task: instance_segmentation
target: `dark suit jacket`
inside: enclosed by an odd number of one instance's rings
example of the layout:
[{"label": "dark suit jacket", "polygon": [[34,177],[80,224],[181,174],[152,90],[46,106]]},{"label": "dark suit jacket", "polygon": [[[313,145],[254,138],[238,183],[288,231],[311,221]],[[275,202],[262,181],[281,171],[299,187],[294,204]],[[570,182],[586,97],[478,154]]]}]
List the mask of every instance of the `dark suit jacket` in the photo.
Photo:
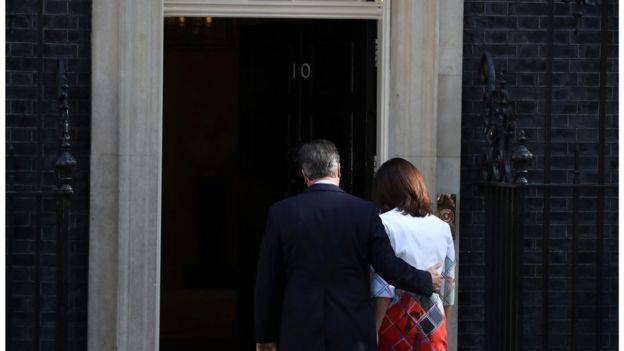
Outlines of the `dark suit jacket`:
[{"label": "dark suit jacket", "polygon": [[362,350],[376,350],[376,334],[369,279],[370,264],[389,283],[399,288],[428,296],[432,293],[431,275],[427,272],[416,269],[396,257],[380,219],[377,207],[371,203],[343,192],[339,187],[327,184],[317,184],[298,195],[279,202],[270,207],[259,258],[255,291],[255,330],[257,342],[278,342],[278,351],[331,350],[341,351]]}]

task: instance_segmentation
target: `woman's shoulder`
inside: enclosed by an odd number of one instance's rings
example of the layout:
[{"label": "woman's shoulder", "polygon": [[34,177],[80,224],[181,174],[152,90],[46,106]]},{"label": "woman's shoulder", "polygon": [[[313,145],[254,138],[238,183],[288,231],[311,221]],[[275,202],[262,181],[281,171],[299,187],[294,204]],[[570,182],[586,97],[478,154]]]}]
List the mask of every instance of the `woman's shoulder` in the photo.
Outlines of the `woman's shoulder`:
[{"label": "woman's shoulder", "polygon": [[431,225],[441,229],[442,230],[448,230],[450,233],[450,225],[435,215],[433,213],[422,218],[425,220]]},{"label": "woman's shoulder", "polygon": [[430,214],[425,217],[422,218],[424,218],[431,222],[437,224],[435,225],[448,226],[448,223],[447,223],[434,214]]},{"label": "woman's shoulder", "polygon": [[399,209],[397,208],[393,209],[380,214],[380,218],[381,218],[383,223],[393,223],[400,222],[404,220],[406,215]]},{"label": "woman's shoulder", "polygon": [[381,214],[381,218],[389,220],[400,221],[423,223],[438,225],[449,225],[434,214],[430,214],[423,217],[418,217],[407,214],[397,208],[391,210]]},{"label": "woman's shoulder", "polygon": [[449,224],[433,214],[422,217],[416,217],[404,213],[396,208],[380,215],[383,223],[387,226],[394,226],[425,227],[429,230],[433,230],[437,232],[447,232],[450,236],[450,228]]},{"label": "woman's shoulder", "polygon": [[446,235],[447,233],[450,237],[450,228],[449,224],[445,222],[434,214],[430,214],[423,217],[413,217],[408,215],[406,216],[410,218],[405,218],[405,221],[409,223],[412,226],[414,226],[426,231],[427,232],[436,236],[441,234]]},{"label": "woman's shoulder", "polygon": [[429,224],[428,227],[434,231],[438,233],[438,235],[442,235],[452,242],[452,238],[451,229],[449,224],[435,215],[431,214],[424,218],[426,218]]}]

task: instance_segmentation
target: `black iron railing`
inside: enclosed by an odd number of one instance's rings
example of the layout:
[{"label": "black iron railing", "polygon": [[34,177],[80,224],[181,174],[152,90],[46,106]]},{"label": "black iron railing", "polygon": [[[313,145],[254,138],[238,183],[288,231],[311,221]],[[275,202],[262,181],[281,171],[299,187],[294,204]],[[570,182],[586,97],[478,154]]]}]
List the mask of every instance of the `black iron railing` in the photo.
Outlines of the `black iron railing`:
[{"label": "black iron railing", "polygon": [[[68,91],[66,68],[64,60],[59,60],[58,69],[59,91],[57,100],[59,116],[60,144],[55,166],[57,177],[57,185],[53,187],[45,187],[39,183],[36,189],[21,188],[8,181],[7,186],[7,209],[10,213],[13,202],[23,200],[36,204],[31,218],[35,221],[27,224],[34,234],[32,257],[33,278],[32,308],[28,309],[32,318],[32,346],[35,351],[41,349],[42,329],[44,312],[49,312],[49,306],[42,307],[42,293],[53,295],[46,287],[47,280],[42,278],[43,266],[49,267],[50,263],[41,261],[45,253],[49,253],[44,247],[44,237],[47,233],[50,223],[44,223],[45,214],[51,209],[44,203],[51,200],[56,202],[54,223],[56,236],[55,238],[56,246],[55,250],[56,260],[55,274],[56,278],[56,305],[55,342],[57,350],[67,350],[68,338],[68,276],[70,265],[68,251],[68,235],[70,231],[70,201],[73,194],[72,181],[72,172],[76,165],[76,161],[71,152],[69,120]],[[15,222],[15,215],[7,215],[7,231],[6,242],[7,246],[6,263],[7,278],[6,283],[6,319],[13,318],[14,280],[12,274],[14,270],[13,259],[16,228],[22,224]],[[11,350],[11,339],[13,332],[10,328],[12,323],[6,323],[7,348]],[[7,162],[13,162],[13,157],[10,146]],[[41,133],[40,122],[37,132]]]},{"label": "black iron railing", "polygon": [[[540,335],[531,335],[541,340],[543,350],[551,350],[553,343],[564,345],[565,349],[575,350],[586,349],[588,342],[579,340],[579,335],[591,333],[593,349],[602,350],[603,335],[605,276],[604,248],[605,244],[605,207],[606,193],[616,192],[617,184],[580,183],[577,151],[574,183],[570,184],[546,184],[488,183],[483,185],[486,214],[486,252],[485,256],[486,274],[486,334],[488,350],[523,350],[523,329],[532,324],[539,325]],[[529,320],[525,318],[523,304],[527,287],[522,284],[541,274],[541,284],[531,284],[528,290],[541,291],[540,318]],[[528,233],[533,238],[541,233],[541,248],[532,251],[541,250],[541,262],[534,264],[535,257],[524,256]],[[563,217],[553,218],[552,201],[563,199],[570,204]],[[539,207],[531,209],[533,213],[541,212],[541,218],[527,216],[527,200],[531,200]],[[562,306],[567,315],[552,315],[553,308]],[[565,320],[567,330],[554,330],[561,327],[553,323]],[[551,232],[556,226],[565,228],[563,233],[557,233],[556,238]],[[554,334],[565,335],[565,340],[551,340]],[[595,286],[587,286],[581,282],[590,277]],[[557,254],[565,258],[553,263],[552,254]],[[587,230],[587,221],[594,221],[593,230]],[[584,270],[580,270],[579,257],[583,257]],[[540,273],[530,272],[526,267],[535,267]],[[563,291],[565,301],[556,301]],[[591,202],[592,211],[587,211],[588,204],[582,202]],[[558,286],[562,277],[566,287]],[[563,246],[554,242],[562,240],[566,242]],[[582,239],[586,245],[578,245]],[[529,231],[537,229],[537,234]],[[589,299],[591,306],[586,306]],[[588,241],[591,247],[586,247]],[[591,254],[588,259],[588,249]]]},{"label": "black iron railing", "polygon": [[520,277],[522,273],[523,229],[520,218],[523,211],[525,186],[517,184],[502,185],[498,184],[487,184],[484,189],[486,208],[486,233],[485,254],[486,276],[485,288],[486,308],[485,312],[486,328],[486,345],[489,350],[501,350],[516,351],[522,336],[522,286]]},{"label": "black iron railing", "polygon": [[518,350],[519,341],[522,337],[522,286],[520,277],[522,273],[523,226],[521,221],[524,204],[524,190],[527,183],[527,168],[533,156],[525,145],[526,139],[523,130],[516,131],[516,117],[513,111],[513,105],[508,96],[504,72],[496,72],[493,61],[489,53],[484,53],[481,62],[481,80],[486,86],[483,97],[483,105],[484,136],[487,143],[487,149],[483,156],[483,167],[482,172],[486,209],[485,263],[486,267],[486,300],[485,319],[488,350],[502,350],[513,351]]},{"label": "black iron railing", "polygon": [[[552,183],[552,79],[554,12],[554,0],[548,0],[547,17],[546,69],[544,77],[544,184],[528,182],[528,167],[533,157],[525,146],[524,133],[516,128],[516,119],[505,86],[504,72],[497,73],[490,54],[484,53],[481,63],[481,79],[485,86],[483,102],[484,137],[488,146],[483,155],[482,181],[486,216],[485,251],[485,330],[486,346],[489,351],[536,349],[602,350],[605,343],[605,272],[607,268],[605,243],[617,235],[606,231],[607,225],[618,225],[607,220],[606,200],[617,197],[617,185],[605,183],[606,133],[605,121],[607,96],[608,2],[601,2],[601,38],[599,104],[598,116],[597,169],[595,183],[582,182],[581,175],[580,155],[578,143],[574,151],[574,166],[571,183]],[[582,16],[587,1],[577,0],[574,15],[577,20]],[[523,330],[532,330],[531,335],[523,335]]]},{"label": "black iron railing", "polygon": [[[498,184],[490,183],[483,186],[486,209],[486,330],[488,350],[522,350],[523,328],[529,324],[538,324],[541,333],[532,337],[541,339],[543,350],[551,350],[553,342],[562,344],[571,350],[587,349],[578,341],[578,336],[589,330],[583,325],[592,324],[594,350],[602,349],[604,299],[605,283],[604,275],[605,215],[605,193],[616,191],[616,184],[579,183],[578,176],[573,184]],[[524,255],[524,244],[531,241],[525,236],[528,231],[541,226],[541,264],[537,265]],[[541,290],[540,319],[527,320],[523,315],[523,302],[526,297],[524,293],[527,289],[532,291]],[[552,200],[562,198],[572,205],[562,217],[554,218],[551,204]],[[539,205],[531,210],[535,213],[542,212],[540,224],[539,218],[527,216],[526,203],[528,199]],[[581,322],[579,306],[585,306],[588,295],[592,304],[593,313],[584,315]],[[540,275],[525,269],[530,266],[537,267],[541,275],[541,286],[531,286],[536,282],[527,275]],[[568,323],[568,331],[554,330],[553,323],[563,319]],[[551,313],[554,307],[566,305],[563,309],[569,315],[563,316]],[[589,277],[596,284],[592,287],[579,283]],[[551,232],[556,226],[565,228],[563,233],[557,233],[556,238]],[[564,340],[550,340],[553,334],[569,336]],[[595,210],[588,213],[586,201],[596,204]],[[579,257],[583,257],[584,274],[579,273]],[[557,262],[552,261],[553,252],[565,257]],[[566,301],[556,301],[555,294],[560,295],[563,291]],[[567,282],[565,287],[557,286],[562,278]],[[589,220],[594,221],[593,230],[586,224]],[[567,241],[564,245],[553,243],[560,240]],[[578,245],[582,237],[585,245]],[[579,167],[573,172],[578,175]],[[588,268],[595,271],[587,273]],[[587,256],[587,249],[592,254]],[[590,248],[584,246],[590,243]]]}]

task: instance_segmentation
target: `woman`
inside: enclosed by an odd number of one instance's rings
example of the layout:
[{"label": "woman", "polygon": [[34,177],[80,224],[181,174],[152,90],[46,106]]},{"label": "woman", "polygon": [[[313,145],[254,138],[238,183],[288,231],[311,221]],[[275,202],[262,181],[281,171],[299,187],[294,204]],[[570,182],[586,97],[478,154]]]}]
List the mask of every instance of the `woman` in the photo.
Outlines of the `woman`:
[{"label": "woman", "polygon": [[375,301],[375,309],[380,351],[391,350],[395,351],[406,350],[448,350],[446,322],[454,301],[454,264],[455,258],[454,247],[449,225],[433,215],[427,189],[419,170],[409,162],[400,158],[394,158],[381,165],[374,179],[372,197],[381,210],[381,218],[396,255],[416,268],[423,269],[439,263],[444,280],[439,292],[429,297],[420,296],[400,290],[396,291],[379,276],[373,272],[371,279],[371,288]]}]

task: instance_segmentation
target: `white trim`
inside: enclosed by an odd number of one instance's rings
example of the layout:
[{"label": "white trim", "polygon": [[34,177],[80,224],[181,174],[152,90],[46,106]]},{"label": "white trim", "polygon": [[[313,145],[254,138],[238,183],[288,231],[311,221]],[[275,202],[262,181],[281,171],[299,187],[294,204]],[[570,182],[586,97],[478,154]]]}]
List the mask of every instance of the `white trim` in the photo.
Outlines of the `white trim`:
[{"label": "white trim", "polygon": [[162,1],[148,0],[93,0],[92,13],[93,25],[92,64],[91,145],[89,254],[87,346],[88,351],[132,350],[149,351],[158,350],[159,337],[161,208],[162,106],[163,16]]},{"label": "white trim", "polygon": [[314,18],[337,19],[381,19],[383,12],[383,2],[339,1],[264,1],[232,0],[228,1],[220,0],[164,0],[164,16],[190,16],[234,17],[271,18]]},{"label": "white trim", "polygon": [[[372,2],[352,1],[314,1],[170,0],[93,0],[93,43],[91,168],[90,179],[89,296],[87,344],[90,351],[158,350],[159,336],[161,215],[162,130],[163,38],[164,16],[186,15],[191,16],[287,18],[366,19],[381,21],[390,14],[386,9],[389,0]],[[389,21],[385,21],[378,34],[383,41],[380,53],[378,96],[381,125],[387,126],[388,67],[389,39]],[[383,142],[383,150],[387,149],[386,131],[378,136],[378,145]]]},{"label": "white trim", "polygon": [[390,0],[383,2],[382,16],[378,24],[378,43],[379,47],[378,78],[378,100],[377,139],[377,152],[375,169],[388,159],[388,141],[389,105],[390,75],[390,40],[391,18],[391,7]]}]

